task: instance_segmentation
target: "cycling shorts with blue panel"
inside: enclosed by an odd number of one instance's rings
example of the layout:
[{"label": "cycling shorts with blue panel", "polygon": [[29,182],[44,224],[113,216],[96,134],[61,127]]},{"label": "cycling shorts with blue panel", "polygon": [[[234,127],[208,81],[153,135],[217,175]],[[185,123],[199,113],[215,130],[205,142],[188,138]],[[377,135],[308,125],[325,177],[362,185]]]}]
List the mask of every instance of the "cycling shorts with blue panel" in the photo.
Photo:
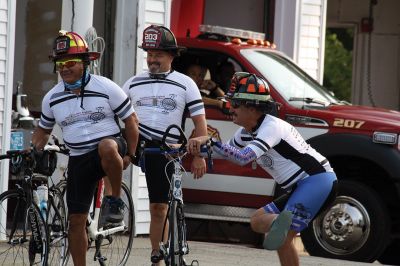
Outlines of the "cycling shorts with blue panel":
[{"label": "cycling shorts with blue panel", "polygon": [[293,220],[291,225],[291,229],[297,232],[304,230],[312,220],[315,217],[322,211],[324,210],[332,203],[336,196],[336,189],[337,179],[335,173],[331,172],[326,172],[314,175],[313,175],[298,181],[294,188],[289,192],[279,197],[272,202],[264,206],[263,208],[266,213],[271,213],[278,214],[284,210],[290,210],[293,214]]}]

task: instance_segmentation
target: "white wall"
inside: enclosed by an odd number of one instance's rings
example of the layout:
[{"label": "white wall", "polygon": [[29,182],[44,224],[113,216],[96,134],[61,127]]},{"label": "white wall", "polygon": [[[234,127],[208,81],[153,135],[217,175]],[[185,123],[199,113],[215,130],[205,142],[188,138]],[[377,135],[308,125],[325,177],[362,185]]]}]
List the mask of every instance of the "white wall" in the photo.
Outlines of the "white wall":
[{"label": "white wall", "polygon": [[[152,24],[159,25],[170,26],[170,20],[171,0],[139,0],[138,13],[137,44],[135,45],[140,45],[142,41],[143,31],[146,27]],[[136,227],[136,234],[148,234],[150,221],[149,203],[146,180],[144,175],[137,166],[133,168],[133,188],[135,209]],[[137,56],[136,67],[136,73],[140,73],[143,71],[147,70],[146,53],[138,47],[136,51]]]},{"label": "white wall", "polygon": [[356,31],[354,43],[353,60],[353,74],[352,97],[352,103],[363,105],[374,105],[381,107],[398,110],[400,106],[400,18],[399,14],[400,6],[400,1],[396,0],[379,0],[373,10],[374,26],[371,34],[360,32],[360,24],[362,17],[369,17],[369,1],[363,0],[349,0],[345,1],[335,0],[328,0],[327,26],[354,27]]},{"label": "white wall", "polygon": [[[11,117],[12,97],[13,74],[14,60],[15,21],[16,3],[12,0],[0,0],[0,130],[0,153],[2,154],[9,148],[10,142]],[[6,189],[8,184],[8,160],[2,160],[0,163],[0,193]],[[3,224],[6,218],[4,210],[0,214],[0,219]]]},{"label": "white wall", "polygon": [[277,49],[284,52],[290,57],[303,69],[312,77],[322,84],[323,76],[325,33],[326,5],[326,0],[281,0],[276,2],[275,11],[274,40]]}]

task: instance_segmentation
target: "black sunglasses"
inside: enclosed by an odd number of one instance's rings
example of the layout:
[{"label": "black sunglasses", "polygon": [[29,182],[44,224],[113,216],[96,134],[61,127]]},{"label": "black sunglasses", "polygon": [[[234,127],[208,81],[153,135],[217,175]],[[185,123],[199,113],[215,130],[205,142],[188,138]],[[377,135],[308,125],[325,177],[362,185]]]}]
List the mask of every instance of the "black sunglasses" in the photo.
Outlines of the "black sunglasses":
[{"label": "black sunglasses", "polygon": [[241,107],[239,106],[243,105],[243,102],[239,100],[231,99],[229,100],[230,102],[231,107],[235,109]]}]

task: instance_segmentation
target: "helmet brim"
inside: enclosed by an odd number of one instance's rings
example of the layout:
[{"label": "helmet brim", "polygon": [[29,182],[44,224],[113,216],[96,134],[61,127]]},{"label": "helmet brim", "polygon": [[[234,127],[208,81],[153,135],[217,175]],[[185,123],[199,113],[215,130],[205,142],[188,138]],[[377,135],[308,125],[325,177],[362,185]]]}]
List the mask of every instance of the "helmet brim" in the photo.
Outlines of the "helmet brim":
[{"label": "helmet brim", "polygon": [[63,54],[57,55],[56,56],[50,55],[49,57],[52,61],[56,61],[60,59],[76,57],[83,57],[88,56],[89,60],[91,61],[95,60],[99,58],[101,54],[98,52],[86,52],[84,53],[67,54]]},{"label": "helmet brim", "polygon": [[160,47],[156,48],[150,47],[143,47],[142,45],[138,45],[138,48],[145,50],[143,51],[154,50],[160,50],[167,51],[182,52],[187,50],[187,48],[182,46],[172,47]]}]

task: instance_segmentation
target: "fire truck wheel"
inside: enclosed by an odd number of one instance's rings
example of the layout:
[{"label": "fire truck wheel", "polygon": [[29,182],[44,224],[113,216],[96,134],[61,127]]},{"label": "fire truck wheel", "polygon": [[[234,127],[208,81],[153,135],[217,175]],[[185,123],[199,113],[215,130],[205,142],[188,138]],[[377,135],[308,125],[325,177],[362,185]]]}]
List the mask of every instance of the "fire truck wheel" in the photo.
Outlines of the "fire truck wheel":
[{"label": "fire truck wheel", "polygon": [[383,252],[389,239],[390,231],[390,221],[386,207],[381,200],[377,193],[369,187],[358,182],[350,181],[339,181],[337,197],[331,207],[326,210],[316,217],[309,227],[300,234],[305,248],[310,255],[316,256],[358,261],[371,262],[375,261]]},{"label": "fire truck wheel", "polygon": [[385,250],[383,254],[378,258],[378,261],[383,264],[394,265],[400,265],[400,252],[399,254],[400,248],[400,239],[396,239],[392,241],[392,242]]}]

